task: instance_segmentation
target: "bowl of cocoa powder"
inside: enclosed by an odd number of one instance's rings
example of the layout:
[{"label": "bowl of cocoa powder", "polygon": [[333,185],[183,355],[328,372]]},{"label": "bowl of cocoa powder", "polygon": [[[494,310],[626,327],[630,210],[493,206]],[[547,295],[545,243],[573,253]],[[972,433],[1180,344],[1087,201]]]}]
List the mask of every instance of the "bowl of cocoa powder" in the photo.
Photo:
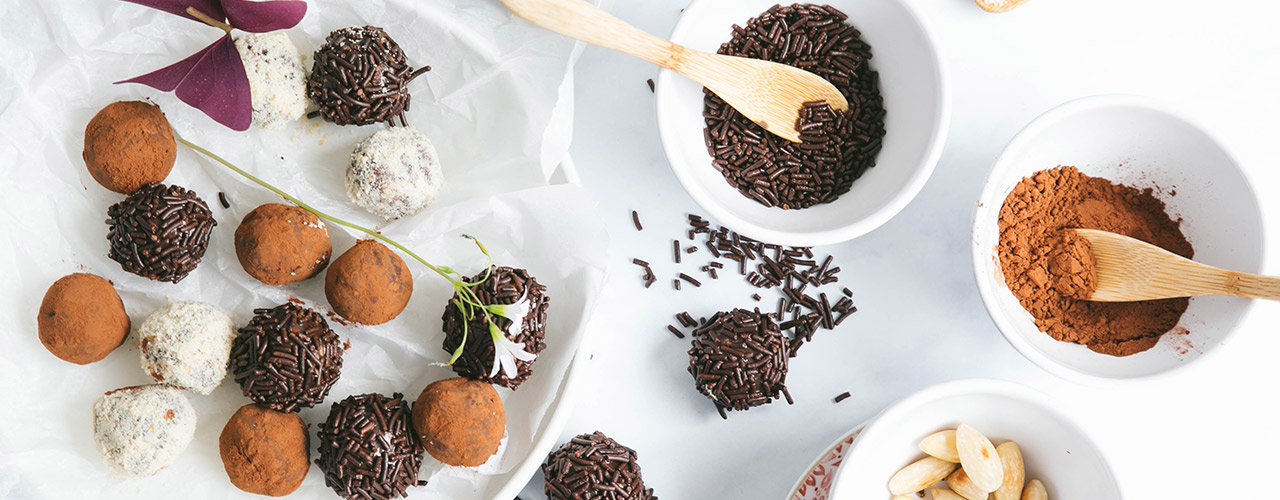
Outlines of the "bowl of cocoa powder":
[{"label": "bowl of cocoa powder", "polygon": [[1121,303],[1087,302],[1073,297],[1094,278],[1088,251],[1062,231],[1071,228],[1098,229],[1127,235],[1208,264],[1255,273],[1261,272],[1264,258],[1262,217],[1257,197],[1244,171],[1222,144],[1194,121],[1150,99],[1132,96],[1094,96],[1070,102],[1041,115],[1018,134],[996,161],[975,211],[971,240],[973,263],[981,297],[995,324],[1012,345],[1033,362],[1058,376],[1079,381],[1131,380],[1161,375],[1190,365],[1222,346],[1250,309],[1250,300],[1212,297]]}]

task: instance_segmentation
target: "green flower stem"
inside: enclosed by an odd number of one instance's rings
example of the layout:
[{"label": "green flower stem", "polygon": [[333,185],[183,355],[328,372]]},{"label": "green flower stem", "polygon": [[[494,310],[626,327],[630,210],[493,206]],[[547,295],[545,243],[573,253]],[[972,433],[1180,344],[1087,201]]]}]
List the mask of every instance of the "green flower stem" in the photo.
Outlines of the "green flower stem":
[{"label": "green flower stem", "polygon": [[217,20],[205,13],[198,10],[193,7],[188,7],[186,10],[187,13],[194,17],[211,26],[221,29],[228,34],[233,30],[232,26]]}]

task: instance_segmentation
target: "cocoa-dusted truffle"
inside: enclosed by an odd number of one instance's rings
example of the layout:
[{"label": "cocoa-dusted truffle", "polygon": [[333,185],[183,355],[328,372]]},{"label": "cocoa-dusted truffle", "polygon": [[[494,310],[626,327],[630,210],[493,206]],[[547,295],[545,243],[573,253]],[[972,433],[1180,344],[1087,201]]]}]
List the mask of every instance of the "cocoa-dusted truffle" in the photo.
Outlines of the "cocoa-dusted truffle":
[{"label": "cocoa-dusted truffle", "polygon": [[251,404],[241,407],[227,422],[219,438],[220,455],[226,472],[233,485],[246,492],[275,497],[287,495],[298,489],[307,474],[310,464],[310,448],[308,427],[296,413],[277,412],[260,405]]},{"label": "cocoa-dusted truffle", "polygon": [[410,81],[422,73],[430,70],[429,66],[415,70],[409,66],[402,48],[380,27],[365,26],[343,28],[329,33],[325,43],[315,52],[313,67],[307,83],[308,94],[318,106],[319,112],[326,120],[342,125],[367,125],[382,122],[392,123],[398,117],[401,125],[408,125],[403,113],[409,109],[410,97],[407,87]]},{"label": "cocoa-dusted truffle", "polygon": [[697,389],[713,401],[722,418],[727,418],[726,411],[731,410],[745,411],[753,407],[770,403],[781,394],[791,403],[791,398],[784,384],[788,368],[788,344],[779,327],[770,317],[755,310],[735,309],[729,312],[717,312],[706,324],[694,331],[688,371],[693,376]]},{"label": "cocoa-dusted truffle", "polygon": [[198,266],[207,248],[209,235],[216,223],[207,204],[192,191],[180,187],[153,183],[142,187],[108,209],[108,229],[107,238],[110,245],[108,256],[128,272],[157,281],[179,282]]},{"label": "cocoa-dusted truffle", "polygon": [[196,423],[196,413],[181,390],[167,385],[157,384],[122,388],[105,393],[93,406],[94,420],[94,438],[96,447],[109,467],[116,473],[126,477],[150,476],[171,464],[193,439]]},{"label": "cocoa-dusted truffle", "polygon": [[452,466],[476,467],[484,464],[498,449],[505,430],[505,412],[503,404],[497,393],[490,384],[458,377],[434,382],[426,387],[414,404],[412,413],[413,424],[421,443],[428,453],[441,462]]},{"label": "cocoa-dusted truffle", "polygon": [[319,426],[319,456],[316,463],[324,475],[326,484],[340,496],[350,499],[387,499],[406,495],[408,487],[417,485],[422,456],[416,436],[412,431],[410,409],[402,394],[397,393],[391,399],[379,394],[355,395],[333,404],[326,421]]},{"label": "cocoa-dusted truffle", "polygon": [[545,492],[549,500],[591,500],[595,499],[624,500],[656,500],[652,489],[645,488],[636,452],[597,431],[591,434],[579,435],[548,456],[542,467],[545,478]]},{"label": "cocoa-dusted truffle", "polygon": [[246,327],[241,328],[232,346],[230,368],[233,377],[249,399],[278,411],[292,412],[313,406],[322,401],[338,378],[342,367],[344,348],[338,336],[319,313],[292,303],[287,303],[273,308],[254,309],[255,316]]},{"label": "cocoa-dusted truffle", "polygon": [[39,339],[48,351],[62,360],[83,365],[101,360],[123,343],[130,330],[130,319],[127,315],[120,297],[109,281],[93,274],[76,273],[61,278],[53,283],[47,291],[39,309],[37,321]]},{"label": "cocoa-dusted truffle", "polygon": [[[465,281],[469,283],[484,282],[471,289],[483,305],[514,304],[513,310],[524,311],[523,320],[515,323],[505,317],[493,316],[495,323],[509,341],[529,354],[536,355],[545,348],[546,313],[550,300],[545,293],[546,287],[540,284],[527,271],[504,266],[492,268],[491,273],[483,271]],[[446,307],[443,317],[443,328],[445,335],[443,346],[446,352],[452,353],[461,345],[465,335],[466,343],[460,356],[452,366],[455,373],[466,378],[487,382],[516,390],[532,373],[532,361],[514,359],[514,374],[508,374],[506,369],[495,366],[495,346],[483,314],[477,313],[465,328],[463,315],[452,299]]]},{"label": "cocoa-dusted truffle", "polygon": [[373,240],[362,240],[337,258],[330,267],[325,278],[325,294],[334,311],[347,320],[366,325],[375,325],[385,323],[397,317],[406,307],[413,291],[413,278],[404,260],[389,248]]},{"label": "cocoa-dusted truffle", "polygon": [[138,101],[123,101],[110,104],[98,112],[85,128],[83,158],[91,175],[107,189],[124,194],[130,194],[147,184],[162,182],[173,168],[176,156],[176,144],[170,125],[159,107],[151,103]]},{"label": "cocoa-dusted truffle", "polygon": [[156,380],[205,395],[212,393],[226,377],[229,354],[236,330],[229,316],[217,307],[197,302],[177,302],[168,304],[154,312],[142,324],[137,332],[142,368]]},{"label": "cocoa-dusted truffle", "polygon": [[306,280],[316,275],[328,265],[331,253],[330,237],[325,225],[319,217],[297,206],[272,203],[259,206],[245,216],[235,231],[235,248],[238,259],[242,267],[249,275],[262,282],[271,285],[283,285]]}]

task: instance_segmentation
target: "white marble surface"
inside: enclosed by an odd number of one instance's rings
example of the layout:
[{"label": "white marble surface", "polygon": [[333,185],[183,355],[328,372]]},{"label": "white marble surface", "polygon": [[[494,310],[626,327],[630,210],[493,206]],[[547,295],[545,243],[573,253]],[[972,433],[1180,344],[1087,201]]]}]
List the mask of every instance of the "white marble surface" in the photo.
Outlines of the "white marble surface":
[{"label": "white marble surface", "polygon": [[[1035,115],[1072,98],[1101,93],[1138,93],[1174,102],[1215,131],[1249,170],[1266,211],[1268,249],[1276,248],[1280,222],[1280,198],[1267,194],[1280,184],[1280,154],[1274,146],[1280,136],[1280,36],[1280,4],[1263,0],[1221,3],[1186,0],[1034,0],[1012,13],[995,15],[982,12],[969,0],[912,0],[934,28],[951,64],[955,108],[950,137],[936,173],[913,203],[882,228],[852,242],[818,249],[835,254],[861,311],[835,331],[821,333],[792,360],[788,383],[796,405],[774,404],[720,420],[711,403],[696,392],[686,371],[688,344],[664,331],[675,312],[690,310],[696,315],[750,303],[751,288],[737,279],[694,291],[671,291],[670,239],[682,234],[685,214],[700,212],[667,168],[654,121],[653,99],[645,82],[657,69],[604,49],[587,48],[577,67],[577,105],[573,155],[606,220],[612,224],[612,276],[594,323],[588,378],[562,439],[598,429],[638,451],[646,482],[664,499],[782,498],[811,459],[834,438],[897,399],[927,385],[959,378],[986,377],[1015,380],[1051,395],[1096,439],[1110,460],[1127,498],[1239,498],[1256,496],[1280,466],[1280,435],[1273,386],[1280,376],[1275,354],[1280,347],[1280,307],[1261,302],[1220,354],[1169,378],[1109,388],[1086,388],[1050,376],[1021,357],[995,329],[976,294],[967,245],[971,212],[988,168],[1008,140]],[[609,9],[623,19],[661,36],[670,32],[686,0],[617,0]],[[661,280],[650,290],[642,289],[632,256],[653,262]],[[522,498],[542,498],[540,478],[533,479]],[[629,219],[632,208],[642,215],[646,231],[637,234]],[[830,399],[845,390],[854,397],[836,405]]]}]

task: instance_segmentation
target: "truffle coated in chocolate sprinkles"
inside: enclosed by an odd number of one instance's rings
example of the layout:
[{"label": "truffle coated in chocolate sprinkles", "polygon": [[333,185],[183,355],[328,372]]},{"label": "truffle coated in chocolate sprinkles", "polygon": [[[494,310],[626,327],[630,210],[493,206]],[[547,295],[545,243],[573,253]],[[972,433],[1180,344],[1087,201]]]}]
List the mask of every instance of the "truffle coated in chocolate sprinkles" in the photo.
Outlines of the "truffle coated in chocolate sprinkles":
[{"label": "truffle coated in chocolate sprinkles", "polygon": [[732,40],[722,45],[718,53],[772,61],[810,71],[830,81],[848,99],[849,111],[840,114],[824,102],[806,103],[796,124],[803,142],[793,143],[773,135],[741,114],[709,90],[704,90],[705,145],[714,158],[713,165],[742,194],[766,206],[795,210],[833,201],[848,191],[852,183],[874,164],[885,132],[883,99],[880,94],[878,73],[870,68],[871,51],[856,28],[845,23],[847,16],[834,7],[808,4],[776,6],[741,27],[735,25]]},{"label": "truffle coated in chocolate sprinkles", "polygon": [[217,224],[207,204],[193,192],[179,186],[150,183],[138,189],[124,200],[109,207],[107,223],[108,227],[109,258],[119,263],[124,270],[152,280],[178,283],[197,267],[206,251],[211,230]]},{"label": "truffle coated in chocolate sprinkles", "polygon": [[344,349],[337,334],[332,331],[322,316],[316,312],[290,302],[270,309],[255,309],[256,316],[240,330],[232,345],[229,371],[249,399],[278,411],[291,412],[316,405],[322,401],[338,378],[342,367]]},{"label": "truffle coated in chocolate sprinkles", "polygon": [[401,393],[395,393],[391,399],[379,394],[355,395],[333,404],[325,422],[319,425],[319,457],[315,462],[324,475],[325,483],[339,495],[348,499],[384,500],[407,495],[407,487],[424,484],[417,479],[423,456],[416,434],[412,431],[410,405],[404,401]]},{"label": "truffle coated in chocolate sprinkles", "polygon": [[791,404],[791,398],[785,386],[790,349],[778,326],[769,315],[742,309],[735,309],[729,312],[720,312],[708,319],[707,323],[694,331],[688,371],[693,376],[697,389],[712,400],[721,416],[727,420],[726,411],[735,410],[743,411],[753,407],[770,403],[781,394]]},{"label": "truffle coated in chocolate sprinkles", "polygon": [[[523,299],[528,301],[528,313],[519,325],[514,325],[506,317],[494,316],[494,321],[513,343],[523,344],[525,352],[536,355],[545,349],[546,318],[550,299],[546,294],[546,288],[525,270],[502,266],[493,268],[487,280],[471,289],[484,305],[513,304]],[[455,373],[469,379],[483,381],[515,390],[532,375],[532,361],[515,360],[517,376],[509,379],[502,370],[490,378],[495,348],[483,315],[478,314],[468,323],[466,345],[461,355],[452,366]],[[464,323],[461,313],[451,300],[446,307],[443,317],[445,337],[443,347],[446,352],[453,353],[462,342]],[[464,282],[473,283],[485,278],[486,272],[482,271]]]},{"label": "truffle coated in chocolate sprinkles", "polygon": [[410,96],[407,89],[408,83],[431,67],[427,66],[414,70],[407,62],[403,50],[381,27],[366,26],[345,28],[331,32],[324,43],[315,53],[313,67],[307,83],[308,94],[319,108],[319,112],[326,120],[342,125],[367,125],[382,122],[393,124],[397,117],[401,125],[408,125],[403,112],[410,110]]},{"label": "truffle coated in chocolate sprinkles", "polygon": [[583,434],[574,438],[557,450],[549,454],[542,467],[545,478],[545,492],[549,500],[657,500],[652,490],[645,487],[635,451],[596,431],[591,434]]}]

